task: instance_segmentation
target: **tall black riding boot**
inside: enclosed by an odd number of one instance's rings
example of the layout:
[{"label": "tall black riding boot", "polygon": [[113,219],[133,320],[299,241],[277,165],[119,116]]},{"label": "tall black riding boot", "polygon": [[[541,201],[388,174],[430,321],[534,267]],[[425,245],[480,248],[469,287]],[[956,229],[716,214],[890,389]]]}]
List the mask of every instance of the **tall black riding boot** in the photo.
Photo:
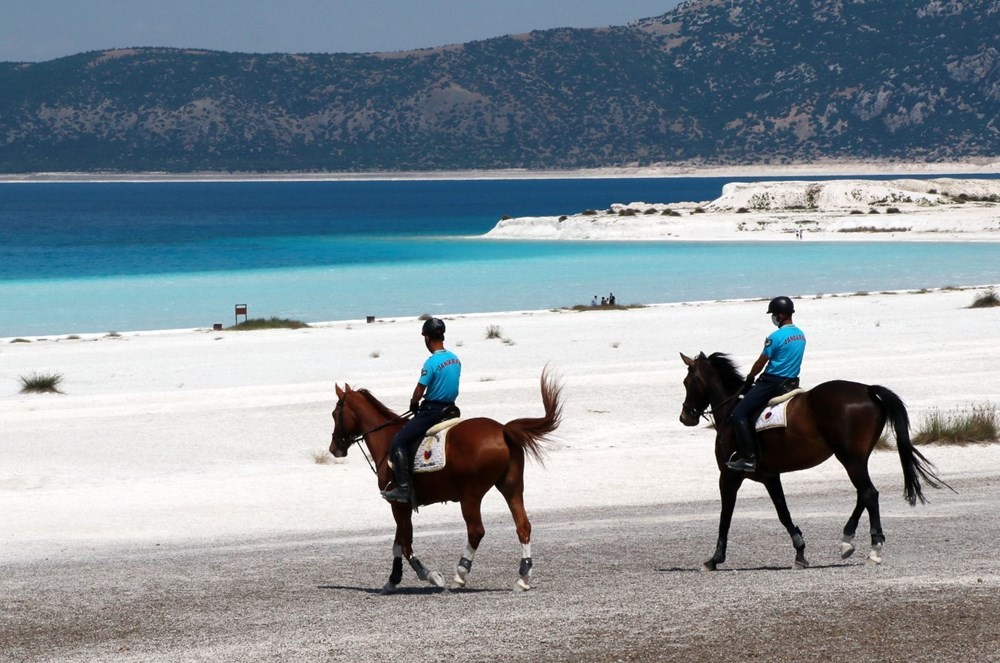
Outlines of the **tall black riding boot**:
[{"label": "tall black riding boot", "polygon": [[734,420],[732,422],[735,430],[737,446],[740,454],[740,458],[726,462],[726,465],[729,469],[746,472],[752,472],[756,470],[757,462],[755,451],[756,446],[754,430],[752,424],[745,420]]},{"label": "tall black riding boot", "polygon": [[392,491],[382,491],[381,493],[384,499],[391,501],[410,503],[410,458],[408,450],[404,447],[400,446],[392,450],[392,455],[393,467],[395,478],[394,480],[395,486]]}]

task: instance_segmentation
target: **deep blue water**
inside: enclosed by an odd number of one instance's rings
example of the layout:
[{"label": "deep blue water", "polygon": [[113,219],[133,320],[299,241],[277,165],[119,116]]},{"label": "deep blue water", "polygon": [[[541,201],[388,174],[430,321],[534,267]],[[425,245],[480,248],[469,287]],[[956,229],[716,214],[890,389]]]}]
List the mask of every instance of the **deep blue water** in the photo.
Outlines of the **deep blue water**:
[{"label": "deep blue water", "polygon": [[41,183],[0,185],[0,336],[206,326],[233,321],[233,304],[247,303],[252,317],[282,316],[312,321],[384,316],[547,308],[587,302],[593,294],[614,291],[622,303],[770,296],[775,292],[806,294],[999,282],[997,245],[954,243],[675,243],[483,241],[474,237],[488,231],[502,215],[550,215],[609,207],[610,203],[700,201],[716,198],[729,178],[655,178],[649,179],[153,183]]}]

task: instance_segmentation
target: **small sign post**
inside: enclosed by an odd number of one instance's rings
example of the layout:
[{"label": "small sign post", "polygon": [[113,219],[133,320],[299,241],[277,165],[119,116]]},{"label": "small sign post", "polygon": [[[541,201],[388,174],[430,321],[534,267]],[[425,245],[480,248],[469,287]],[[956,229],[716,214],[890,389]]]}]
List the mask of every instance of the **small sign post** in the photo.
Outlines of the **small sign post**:
[{"label": "small sign post", "polygon": [[246,322],[248,313],[247,312],[248,308],[246,304],[236,304],[235,307],[235,316],[236,324],[239,325],[239,317],[242,315],[244,318],[244,322]]}]

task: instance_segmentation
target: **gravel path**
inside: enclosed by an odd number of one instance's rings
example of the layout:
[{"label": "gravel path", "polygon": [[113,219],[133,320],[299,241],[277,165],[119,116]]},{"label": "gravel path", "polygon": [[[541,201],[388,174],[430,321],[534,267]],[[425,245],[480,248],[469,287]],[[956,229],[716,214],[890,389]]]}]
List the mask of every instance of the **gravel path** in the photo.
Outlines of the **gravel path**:
[{"label": "gravel path", "polygon": [[[718,511],[716,502],[611,510],[589,509],[533,514],[536,590],[526,594],[512,593],[520,551],[509,519],[487,521],[487,536],[476,559],[468,591],[444,592],[419,583],[407,567],[399,594],[379,596],[390,565],[389,515],[384,526],[333,538],[291,538],[181,546],[155,545],[7,565],[0,578],[0,659],[14,661],[326,661],[583,661],[812,661],[1000,661],[999,477],[954,482],[958,494],[932,490],[931,505],[910,509],[897,494],[882,493],[887,558],[883,566],[866,565],[867,536],[859,536],[856,557],[840,560],[839,534],[855,499],[847,480],[836,492],[787,495],[794,518],[805,534],[811,569],[792,571],[793,550],[766,497],[739,500],[726,564],[716,574],[697,571],[713,551]],[[464,546],[464,528],[419,532],[416,551],[424,563],[450,577]]]}]

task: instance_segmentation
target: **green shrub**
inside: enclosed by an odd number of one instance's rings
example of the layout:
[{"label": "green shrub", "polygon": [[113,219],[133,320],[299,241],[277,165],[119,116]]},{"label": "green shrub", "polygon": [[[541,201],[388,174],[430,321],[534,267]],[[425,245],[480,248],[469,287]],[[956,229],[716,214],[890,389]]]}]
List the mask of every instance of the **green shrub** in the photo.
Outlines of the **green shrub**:
[{"label": "green shrub", "polygon": [[246,331],[283,328],[288,329],[296,329],[307,328],[310,326],[302,321],[272,317],[267,319],[261,318],[250,319],[228,328],[229,330],[238,331]]},{"label": "green shrub", "polygon": [[959,410],[949,413],[933,411],[928,414],[920,428],[913,438],[915,444],[963,445],[997,442],[1000,425],[996,406],[992,404],[973,405],[971,410]]},{"label": "green shrub", "polygon": [[21,393],[62,393],[58,387],[61,383],[63,379],[63,375],[56,373],[52,373],[44,374],[34,373],[29,376],[20,376],[19,379],[22,385]]}]

